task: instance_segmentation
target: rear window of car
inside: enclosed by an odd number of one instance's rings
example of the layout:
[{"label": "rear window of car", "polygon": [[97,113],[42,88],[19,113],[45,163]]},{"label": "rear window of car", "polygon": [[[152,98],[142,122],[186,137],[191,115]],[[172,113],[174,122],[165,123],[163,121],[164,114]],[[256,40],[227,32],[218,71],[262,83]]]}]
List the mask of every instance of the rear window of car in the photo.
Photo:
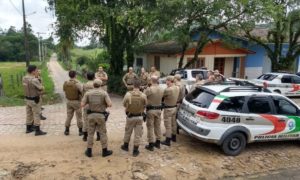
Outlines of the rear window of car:
[{"label": "rear window of car", "polygon": [[191,73],[193,78],[197,78],[196,77],[197,74],[201,74],[205,80],[207,77],[207,71],[192,71]]},{"label": "rear window of car", "polygon": [[203,90],[199,88],[196,88],[195,90],[190,93],[186,96],[186,100],[192,104],[196,105],[196,106],[204,108],[208,108],[213,100],[215,96],[215,95],[209,92]]},{"label": "rear window of car", "polygon": [[264,74],[260,76],[256,79],[271,81],[277,77],[277,75],[271,74]]}]

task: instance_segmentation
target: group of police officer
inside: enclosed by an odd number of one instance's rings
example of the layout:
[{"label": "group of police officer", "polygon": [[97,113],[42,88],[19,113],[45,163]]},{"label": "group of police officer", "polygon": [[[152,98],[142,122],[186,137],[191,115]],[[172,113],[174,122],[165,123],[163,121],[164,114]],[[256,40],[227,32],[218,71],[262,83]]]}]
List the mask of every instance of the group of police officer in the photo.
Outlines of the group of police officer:
[{"label": "group of police officer", "polygon": [[[185,94],[185,87],[181,82],[181,75],[169,76],[166,79],[167,88],[163,89],[159,84],[160,73],[154,66],[148,74],[143,67],[139,75],[135,74],[131,66],[124,76],[123,81],[128,91],[123,100],[123,104],[127,116],[125,130],[124,143],[121,147],[122,150],[129,151],[129,144],[132,133],[134,132],[134,139],[133,156],[139,156],[139,148],[143,132],[143,121],[146,121],[147,129],[147,136],[149,144],[144,147],[148,150],[153,151],[155,147],[159,149],[161,144],[171,146],[171,141],[176,142],[177,125],[176,120],[176,114],[178,105],[182,102]],[[87,75],[88,82],[82,85],[76,78],[76,71],[69,71],[69,75],[70,79],[64,83],[63,88],[67,101],[67,115],[64,134],[69,136],[71,121],[75,113],[79,132],[79,136],[83,136],[83,141],[87,141],[87,149],[85,152],[86,156],[92,157],[93,137],[97,130],[97,140],[101,140],[102,150],[102,157],[110,156],[113,152],[107,149],[107,137],[106,122],[109,114],[106,109],[112,106],[111,100],[107,92],[107,86],[108,76],[100,66],[97,73],[88,72]],[[44,89],[41,83],[36,77],[38,71],[35,65],[28,66],[28,74],[24,77],[23,82],[25,92],[27,117],[26,122],[26,134],[35,131],[35,136],[47,134],[40,130],[40,99],[41,93]],[[161,121],[161,115],[163,109],[164,126],[166,130],[165,134],[166,139],[162,142]]]}]

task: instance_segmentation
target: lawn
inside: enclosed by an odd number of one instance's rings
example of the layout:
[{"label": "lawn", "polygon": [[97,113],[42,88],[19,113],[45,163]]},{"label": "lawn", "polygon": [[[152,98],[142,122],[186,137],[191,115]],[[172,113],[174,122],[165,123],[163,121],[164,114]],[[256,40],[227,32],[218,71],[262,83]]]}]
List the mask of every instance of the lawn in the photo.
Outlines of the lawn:
[{"label": "lawn", "polygon": [[[26,68],[25,63],[19,62],[7,62],[3,63],[0,63],[0,73],[2,77],[5,97],[0,97],[0,106],[17,106],[24,105],[24,93],[22,83],[22,78],[26,73]],[[42,71],[42,76],[43,84],[45,87],[45,94],[43,97],[43,102],[46,103],[50,103],[54,101],[58,98],[56,94],[54,94],[54,83],[50,77],[49,76],[47,68],[45,63],[35,62],[32,64],[36,64]]]}]

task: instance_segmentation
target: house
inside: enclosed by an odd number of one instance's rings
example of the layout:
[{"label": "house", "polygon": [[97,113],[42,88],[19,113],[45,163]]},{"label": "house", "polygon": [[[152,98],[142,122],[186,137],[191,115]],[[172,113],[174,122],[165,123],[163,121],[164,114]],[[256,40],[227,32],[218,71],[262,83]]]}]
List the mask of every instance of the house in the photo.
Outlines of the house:
[{"label": "house", "polygon": [[[244,39],[235,37],[230,37],[230,42],[220,32],[216,32],[210,35],[211,42],[207,43],[198,57],[198,60],[189,67],[187,68],[198,68],[205,67],[208,69],[213,70],[217,69],[227,77],[232,77],[253,79],[264,73],[271,71],[271,62],[267,55],[265,49],[261,46]],[[180,44],[174,41],[168,41],[162,42],[151,43],[143,46],[141,53],[136,54],[135,57],[134,67],[136,68],[145,67],[148,71],[152,65],[154,66],[166,75],[170,73],[172,69],[178,68],[182,48]],[[195,50],[195,43],[191,43],[185,52],[183,63],[184,64],[193,59]],[[195,41],[199,38],[200,34],[196,32],[191,38]],[[300,57],[297,58],[297,69],[300,69]],[[288,44],[283,46],[288,48]]]}]

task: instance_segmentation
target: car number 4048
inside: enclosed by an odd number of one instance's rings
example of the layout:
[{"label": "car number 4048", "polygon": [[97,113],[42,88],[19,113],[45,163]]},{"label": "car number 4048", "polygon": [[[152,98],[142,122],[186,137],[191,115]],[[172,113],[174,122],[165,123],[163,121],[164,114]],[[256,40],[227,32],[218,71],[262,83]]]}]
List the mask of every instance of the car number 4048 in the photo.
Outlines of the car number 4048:
[{"label": "car number 4048", "polygon": [[225,123],[240,123],[240,117],[225,116],[221,118],[223,119],[221,121]]}]

